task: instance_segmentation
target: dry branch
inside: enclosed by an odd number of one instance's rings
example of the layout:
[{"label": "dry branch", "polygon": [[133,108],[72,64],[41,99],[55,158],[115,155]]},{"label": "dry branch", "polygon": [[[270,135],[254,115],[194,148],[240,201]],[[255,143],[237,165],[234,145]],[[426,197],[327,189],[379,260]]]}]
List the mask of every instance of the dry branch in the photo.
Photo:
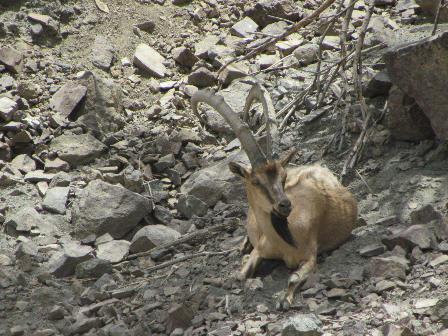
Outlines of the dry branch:
[{"label": "dry branch", "polygon": [[263,51],[268,47],[273,44],[283,39],[302,28],[308,25],[318,18],[321,13],[335,2],[335,0],[325,0],[315,11],[305,18],[298,22],[293,24],[283,33],[271,38],[259,46],[255,48],[247,54],[241,57],[231,59],[220,68],[218,72],[218,76],[226,67],[235,62],[245,60],[250,58],[258,54]]}]

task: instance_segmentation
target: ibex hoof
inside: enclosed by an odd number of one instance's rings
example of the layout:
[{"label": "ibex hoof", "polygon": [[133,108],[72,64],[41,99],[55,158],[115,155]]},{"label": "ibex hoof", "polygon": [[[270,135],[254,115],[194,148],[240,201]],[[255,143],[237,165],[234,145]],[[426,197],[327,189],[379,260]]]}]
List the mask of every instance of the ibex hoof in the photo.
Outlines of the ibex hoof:
[{"label": "ibex hoof", "polygon": [[283,292],[278,299],[276,303],[276,309],[280,311],[285,311],[290,309],[291,305],[289,301],[287,299],[287,295]]},{"label": "ibex hoof", "polygon": [[248,263],[250,259],[250,255],[244,255],[242,258],[242,267],[243,267]]}]

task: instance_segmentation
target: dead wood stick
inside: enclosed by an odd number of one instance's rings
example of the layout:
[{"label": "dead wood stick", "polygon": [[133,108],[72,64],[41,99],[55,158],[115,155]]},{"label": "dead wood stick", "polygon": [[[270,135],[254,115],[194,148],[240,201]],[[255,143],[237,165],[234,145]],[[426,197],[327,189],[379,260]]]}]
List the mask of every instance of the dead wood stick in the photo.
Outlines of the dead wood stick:
[{"label": "dead wood stick", "polygon": [[234,58],[225,63],[218,71],[218,75],[227,67],[231,64],[235,62],[245,60],[250,58],[265,50],[269,46],[283,39],[291,34],[308,25],[318,18],[321,13],[335,2],[335,0],[325,0],[315,11],[305,18],[298,22],[292,25],[283,33],[271,38],[242,57]]},{"label": "dead wood stick", "polygon": [[434,23],[433,29],[431,34],[432,36],[436,33],[440,17],[441,9],[444,6],[445,0],[440,0],[438,6],[435,18]]},{"label": "dead wood stick", "polygon": [[166,243],[151,249],[147,251],[133,254],[129,255],[126,259],[126,261],[132,260],[141,257],[149,255],[154,251],[157,250],[170,248],[181,244],[195,241],[199,241],[210,238],[212,236],[228,229],[235,227],[240,224],[240,220],[238,218],[234,218],[233,220],[207,228],[196,231],[182,236],[173,242]]},{"label": "dead wood stick", "polygon": [[229,250],[217,252],[209,252],[207,251],[194,253],[165,262],[161,264],[146,268],[143,270],[147,273],[146,274],[162,269],[181,262],[191,259],[204,256],[208,256],[225,255],[237,250],[239,249],[235,248]]}]

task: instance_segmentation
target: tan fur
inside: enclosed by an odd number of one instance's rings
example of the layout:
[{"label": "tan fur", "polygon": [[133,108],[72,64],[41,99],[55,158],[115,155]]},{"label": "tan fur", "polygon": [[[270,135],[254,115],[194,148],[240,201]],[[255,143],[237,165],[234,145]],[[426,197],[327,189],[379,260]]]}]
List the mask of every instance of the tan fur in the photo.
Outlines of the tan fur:
[{"label": "tan fur", "polygon": [[316,267],[316,258],[318,253],[334,249],[348,239],[355,225],[357,217],[357,204],[351,193],[341,185],[331,171],[318,165],[312,165],[286,169],[287,176],[284,188],[285,193],[292,205],[292,210],[288,217],[288,227],[296,243],[296,247],[289,245],[278,235],[271,223],[270,215],[266,210],[265,200],[260,200],[260,194],[247,177],[245,181],[249,205],[247,228],[248,235],[253,248],[249,258],[243,266],[240,276],[244,278],[252,275],[262,258],[283,260],[288,268],[296,268],[302,265],[290,278],[286,300],[291,303],[296,289]]}]

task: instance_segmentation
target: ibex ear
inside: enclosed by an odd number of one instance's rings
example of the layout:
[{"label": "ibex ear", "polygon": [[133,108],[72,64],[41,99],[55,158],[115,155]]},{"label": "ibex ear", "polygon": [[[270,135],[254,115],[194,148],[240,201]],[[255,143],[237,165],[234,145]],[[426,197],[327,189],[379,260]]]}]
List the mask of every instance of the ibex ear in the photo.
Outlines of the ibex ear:
[{"label": "ibex ear", "polygon": [[289,150],[281,155],[280,160],[279,160],[282,166],[285,167],[296,154],[297,154],[298,150],[297,148],[292,148],[294,149]]},{"label": "ibex ear", "polygon": [[231,172],[244,178],[249,176],[251,171],[250,172],[250,168],[248,168],[236,162],[229,162],[229,168]]}]

